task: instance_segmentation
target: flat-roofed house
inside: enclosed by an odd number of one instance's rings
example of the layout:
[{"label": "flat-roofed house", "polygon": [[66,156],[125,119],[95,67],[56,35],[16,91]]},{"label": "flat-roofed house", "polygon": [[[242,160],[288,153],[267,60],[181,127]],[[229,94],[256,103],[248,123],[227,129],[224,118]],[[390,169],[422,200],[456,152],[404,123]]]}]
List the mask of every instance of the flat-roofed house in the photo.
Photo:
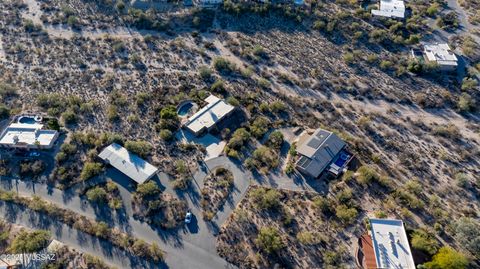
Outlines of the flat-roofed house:
[{"label": "flat-roofed house", "polygon": [[402,18],[402,20],[405,16],[405,5],[403,0],[381,0],[380,2],[380,6],[378,10],[371,10],[372,15],[385,17],[392,18]]},{"label": "flat-roofed house", "polygon": [[388,219],[370,219],[370,225],[371,229],[370,234],[364,234],[359,241],[360,245],[359,248],[361,255],[356,255],[362,259],[358,261],[362,268],[369,269],[385,268],[386,269],[395,269],[399,268],[406,269],[416,269],[409,243],[403,223],[401,220]]},{"label": "flat-roofed house", "polygon": [[229,115],[234,111],[234,107],[226,103],[221,99],[213,95],[211,95],[205,99],[208,104],[193,115],[183,124],[184,127],[197,136],[198,136],[206,131],[209,131],[215,127],[218,123]]},{"label": "flat-roofed house", "polygon": [[438,43],[434,44],[427,44],[423,46],[423,51],[426,62],[432,62],[437,64],[441,70],[448,71],[452,71],[457,69],[458,63],[458,59],[455,54],[450,48],[448,44],[442,43]]},{"label": "flat-roofed house", "polygon": [[346,143],[340,139],[337,135],[329,131],[322,129],[316,129],[314,133],[306,137],[300,138],[299,144],[297,147],[297,151],[299,157],[296,163],[296,168],[301,172],[315,178],[319,177],[321,173],[327,169],[330,172],[336,175],[340,174],[344,169],[353,156],[346,149]]},{"label": "flat-roofed house", "polygon": [[48,149],[52,148],[55,142],[59,135],[58,131],[52,130],[43,130],[44,125],[39,123],[11,123],[0,135],[0,146],[5,147],[13,148],[34,149]]},{"label": "flat-roofed house", "polygon": [[135,154],[132,153],[123,147],[115,143],[113,143],[105,148],[99,155],[100,158],[139,184],[143,183],[154,176],[157,172],[158,168],[145,161]]},{"label": "flat-roofed house", "polygon": [[203,7],[214,7],[219,5],[223,3],[223,0],[195,0],[193,1],[196,6]]}]

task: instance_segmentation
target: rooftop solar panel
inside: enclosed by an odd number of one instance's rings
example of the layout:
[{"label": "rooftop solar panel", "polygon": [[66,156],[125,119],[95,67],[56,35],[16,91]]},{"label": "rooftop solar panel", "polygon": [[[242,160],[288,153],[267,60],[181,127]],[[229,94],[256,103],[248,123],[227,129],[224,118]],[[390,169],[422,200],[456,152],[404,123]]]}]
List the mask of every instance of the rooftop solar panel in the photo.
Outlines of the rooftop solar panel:
[{"label": "rooftop solar panel", "polygon": [[316,149],[321,145],[322,141],[318,139],[314,138],[312,138],[307,144],[308,146]]}]

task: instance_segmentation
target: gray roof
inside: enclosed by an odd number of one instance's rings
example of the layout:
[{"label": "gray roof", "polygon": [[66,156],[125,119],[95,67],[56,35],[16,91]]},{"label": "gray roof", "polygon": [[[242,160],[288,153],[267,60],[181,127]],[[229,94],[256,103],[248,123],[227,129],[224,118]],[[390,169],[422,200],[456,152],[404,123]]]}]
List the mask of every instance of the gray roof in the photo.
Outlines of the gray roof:
[{"label": "gray roof", "polygon": [[99,155],[99,157],[135,181],[140,184],[143,183],[154,175],[155,175],[158,169],[138,156],[130,152],[123,147],[115,143],[114,143],[104,149]]},{"label": "gray roof", "polygon": [[303,144],[299,145],[297,151],[301,156],[295,165],[299,166],[311,175],[317,178],[332,161],[335,156],[347,145],[335,134],[329,131],[321,129],[317,129]]}]

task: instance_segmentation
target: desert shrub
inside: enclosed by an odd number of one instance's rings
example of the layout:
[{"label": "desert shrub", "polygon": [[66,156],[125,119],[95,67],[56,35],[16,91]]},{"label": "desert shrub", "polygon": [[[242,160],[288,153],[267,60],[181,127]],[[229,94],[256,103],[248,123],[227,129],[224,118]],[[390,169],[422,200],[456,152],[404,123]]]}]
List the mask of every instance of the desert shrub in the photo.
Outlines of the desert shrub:
[{"label": "desert shrub", "polygon": [[268,168],[274,168],[278,166],[279,162],[277,154],[270,149],[270,148],[263,146],[262,146],[258,148],[253,152],[252,157],[255,162],[255,166],[258,168],[264,166]]},{"label": "desert shrub", "polygon": [[173,138],[173,134],[170,130],[166,129],[161,129],[163,130],[160,130],[159,134],[161,139],[167,141],[171,140]]},{"label": "desert shrub", "polygon": [[228,97],[226,101],[227,101],[227,103],[235,107],[239,106],[240,104],[240,103],[235,97],[231,96],[229,97]]},{"label": "desert shrub", "polygon": [[50,239],[50,232],[44,230],[40,230],[29,232],[22,230],[13,240],[8,250],[12,253],[27,253],[38,252],[46,246]]},{"label": "desert shrub", "polygon": [[103,169],[102,165],[100,163],[92,162],[87,162],[85,163],[80,175],[81,180],[86,180],[101,173]]},{"label": "desert shrub", "polygon": [[20,165],[20,175],[25,176],[37,176],[44,172],[46,168],[46,166],[44,162],[40,160],[35,160],[37,161],[30,161],[22,162]]},{"label": "desert shrub", "polygon": [[205,80],[206,80],[210,78],[212,74],[212,70],[209,67],[205,66],[201,66],[199,69],[199,73],[201,78]]},{"label": "desert shrub", "polygon": [[5,99],[17,95],[18,90],[15,86],[4,82],[0,82],[0,99]]},{"label": "desert shrub", "polygon": [[459,98],[458,103],[457,101],[457,106],[461,113],[462,112],[469,112],[475,110],[476,106],[475,101],[470,95],[466,93],[462,93],[462,94]]},{"label": "desert shrub", "polygon": [[453,11],[446,14],[441,15],[437,20],[436,23],[438,27],[445,29],[452,29],[457,28],[459,24],[458,19],[458,14],[457,16],[456,12]]},{"label": "desert shrub", "polygon": [[240,128],[236,130],[235,131],[227,144],[229,148],[238,149],[240,149],[244,144],[246,142],[250,139],[250,133],[244,128]]},{"label": "desert shrub", "polygon": [[251,196],[253,200],[258,207],[262,209],[277,209],[280,205],[280,201],[281,195],[277,190],[273,189],[267,190],[263,188],[260,188],[253,190]]},{"label": "desert shrub", "polygon": [[262,89],[267,89],[269,88],[271,84],[267,79],[263,78],[259,78],[257,81],[259,87],[264,88]]},{"label": "desert shrub", "polygon": [[284,141],[284,139],[283,135],[280,131],[276,130],[269,134],[268,141],[269,146],[270,146],[278,150],[279,149],[280,149]]},{"label": "desert shrub", "polygon": [[211,85],[210,89],[212,92],[216,92],[220,93],[225,91],[225,84],[223,80],[219,79],[218,79]]},{"label": "desert shrub", "polygon": [[336,216],[341,222],[345,224],[349,224],[353,222],[357,217],[358,216],[358,212],[357,209],[353,208],[349,208],[348,206],[341,204],[342,205],[338,205],[335,209],[335,214]]},{"label": "desert shrub", "polygon": [[438,252],[438,253],[434,255],[432,261],[427,263],[423,264],[424,268],[429,269],[464,269],[468,268],[469,263],[467,258],[461,253],[456,251],[450,247],[442,247]]},{"label": "desert shrub", "polygon": [[475,255],[480,256],[480,225],[479,221],[471,218],[463,217],[456,221],[455,226],[455,237],[459,244],[469,251]]},{"label": "desert shrub", "polygon": [[375,170],[372,167],[368,166],[361,166],[358,170],[359,175],[356,178],[358,182],[365,185],[370,183],[373,181],[377,181],[379,177],[379,176]]},{"label": "desert shrub", "polygon": [[255,241],[255,242],[259,248],[270,254],[270,253],[274,253],[285,247],[285,245],[277,229],[273,227],[262,227]]},{"label": "desert shrub", "polygon": [[88,190],[86,193],[87,198],[90,202],[99,203],[105,203],[107,200],[107,192],[101,187],[97,186]]},{"label": "desert shrub", "polygon": [[250,127],[250,132],[253,133],[251,134],[257,138],[261,138],[268,130],[270,123],[270,122],[267,118],[263,117],[257,117],[253,122]]},{"label": "desert shrub", "polygon": [[307,245],[315,245],[320,243],[323,241],[325,241],[323,237],[319,234],[315,232],[305,231],[300,231],[302,232],[298,232],[296,236],[297,240],[302,244]]},{"label": "desert shrub", "polygon": [[223,73],[230,73],[236,70],[236,65],[228,60],[224,58],[220,57],[216,57],[218,58],[215,58],[213,63],[216,70]]},{"label": "desert shrub", "polygon": [[464,78],[462,81],[461,89],[464,91],[469,91],[474,90],[477,86],[478,88],[478,81],[476,79],[472,78]]},{"label": "desert shrub", "polygon": [[418,229],[413,232],[411,242],[413,248],[423,251],[431,255],[433,255],[437,250],[439,245],[433,234],[432,234],[425,230],[421,229]]},{"label": "desert shrub", "polygon": [[286,107],[285,103],[284,103],[280,101],[275,101],[271,103],[269,108],[272,112],[276,113],[285,111],[287,107]]},{"label": "desert shrub", "polygon": [[148,197],[160,193],[160,190],[157,185],[154,181],[148,181],[138,185],[136,190],[136,194],[137,194],[142,198]]},{"label": "desert shrub", "polygon": [[456,184],[460,187],[464,188],[468,187],[468,175],[460,172],[455,174],[455,178]]},{"label": "desert shrub", "polygon": [[151,152],[153,148],[151,144],[145,141],[132,141],[130,140],[125,143],[125,148],[131,152],[136,154],[143,158],[146,158]]},{"label": "desert shrub", "polygon": [[67,124],[73,124],[77,122],[78,118],[77,113],[70,109],[67,110],[61,114],[61,118],[62,118],[64,123]]}]

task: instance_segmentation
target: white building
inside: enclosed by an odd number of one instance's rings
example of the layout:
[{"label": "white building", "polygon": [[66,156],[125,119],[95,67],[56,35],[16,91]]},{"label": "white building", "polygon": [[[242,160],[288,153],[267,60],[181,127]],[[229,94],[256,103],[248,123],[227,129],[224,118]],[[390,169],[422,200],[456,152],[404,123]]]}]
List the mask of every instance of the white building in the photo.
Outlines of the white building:
[{"label": "white building", "polygon": [[405,6],[403,0],[381,0],[380,3],[380,8],[377,10],[371,10],[372,15],[385,17],[392,18],[402,18],[402,20],[405,16]]},{"label": "white building", "polygon": [[424,49],[423,51],[426,62],[434,62],[439,66],[441,70],[445,70],[447,71],[456,69],[458,65],[458,60],[455,54],[450,48],[448,44],[442,43],[430,44],[424,45]]},{"label": "white building", "polygon": [[59,135],[58,131],[52,130],[43,130],[43,124],[37,123],[11,123],[0,135],[0,146],[5,147],[15,148],[36,149],[36,148],[43,149],[48,149],[52,148],[55,142]]},{"label": "white building", "polygon": [[390,268],[395,269],[399,268],[406,269],[415,269],[415,265],[403,223],[401,220],[385,219],[370,219],[371,231],[371,236],[376,262],[376,268],[383,268],[387,269]]},{"label": "white building", "polygon": [[113,143],[104,149],[98,156],[107,163],[111,165],[130,178],[140,184],[153,177],[159,169],[142,159],[138,156],[130,152],[123,147],[115,143]]},{"label": "white building", "polygon": [[221,99],[213,95],[211,95],[205,99],[208,104],[193,115],[185,122],[183,126],[197,136],[204,132],[204,131],[208,131],[215,127],[217,123],[218,123],[234,111],[234,107],[226,103]]},{"label": "white building", "polygon": [[205,7],[213,7],[219,5],[223,3],[223,0],[193,0],[193,1],[196,6]]}]

